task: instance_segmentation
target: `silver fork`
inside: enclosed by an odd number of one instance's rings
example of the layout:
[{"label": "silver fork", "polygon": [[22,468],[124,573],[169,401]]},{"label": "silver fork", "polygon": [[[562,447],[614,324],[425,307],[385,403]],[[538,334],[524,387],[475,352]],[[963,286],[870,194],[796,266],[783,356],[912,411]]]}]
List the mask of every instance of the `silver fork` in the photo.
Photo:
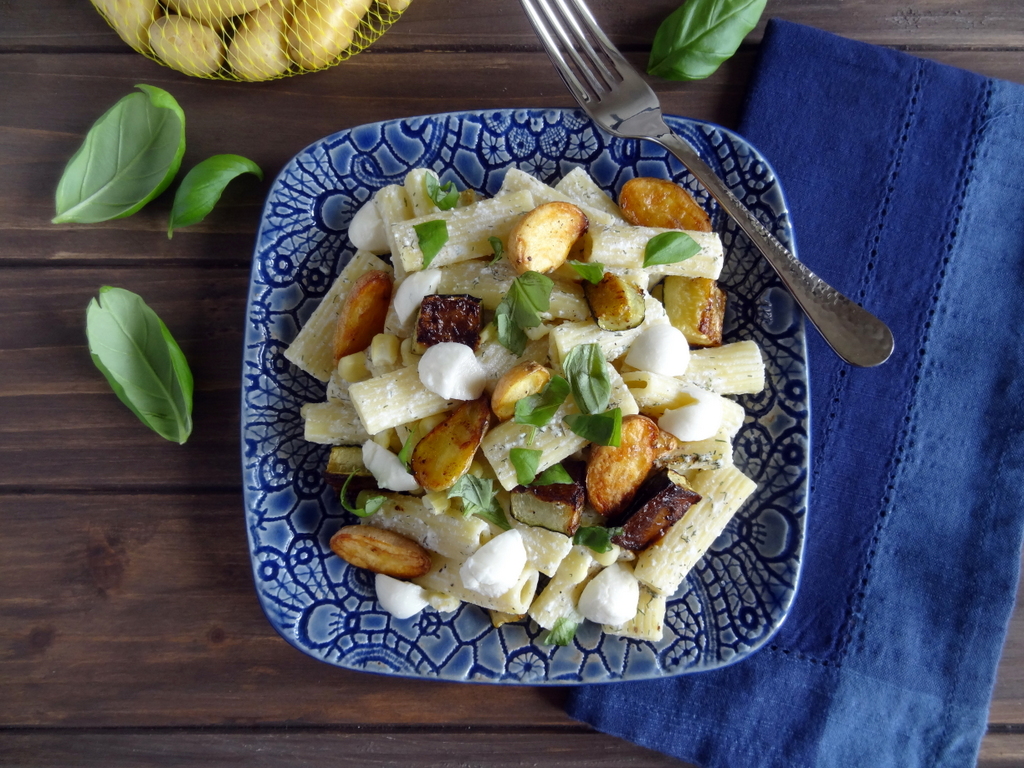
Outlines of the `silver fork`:
[{"label": "silver fork", "polygon": [[793,256],[740,201],[689,144],[672,132],[663,119],[658,96],[602,32],[583,0],[520,0],[556,69],[578,103],[601,128],[618,137],[651,140],[675,155],[738,225],[769,262],[800,307],[835,352],[850,364],[867,368],[886,362],[893,349],[893,336],[886,324],[820,279]]}]

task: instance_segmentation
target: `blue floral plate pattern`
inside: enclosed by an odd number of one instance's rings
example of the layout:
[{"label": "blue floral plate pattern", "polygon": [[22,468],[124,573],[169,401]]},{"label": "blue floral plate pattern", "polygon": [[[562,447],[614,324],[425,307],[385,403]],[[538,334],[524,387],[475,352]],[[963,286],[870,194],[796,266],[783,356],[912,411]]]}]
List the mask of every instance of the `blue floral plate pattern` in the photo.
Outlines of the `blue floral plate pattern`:
[{"label": "blue floral plate pattern", "polygon": [[[341,131],[304,149],[281,172],[268,195],[258,236],[248,301],[242,384],[242,451],[246,523],[257,594],[270,623],[291,645],[320,660],[344,668],[396,675],[459,681],[523,684],[572,684],[656,678],[710,669],[737,661],[763,645],[784,620],[796,588],[802,551],[808,475],[808,403],[803,322],[770,268],[681,166],[655,145],[603,135],[580,111],[550,109],[465,112],[388,121]],[[686,185],[708,209],[726,247],[726,263],[720,284],[729,296],[726,340],[754,339],[766,358],[768,385],[763,393],[740,398],[749,415],[735,442],[736,463],[759,487],[669,603],[663,641],[650,643],[603,635],[595,625],[583,624],[568,647],[540,645],[541,630],[533,623],[507,624],[495,630],[483,610],[467,605],[451,615],[429,611],[397,621],[376,604],[371,574],[351,567],[330,552],[328,540],[339,527],[352,521],[322,478],[328,448],[304,442],[300,405],[325,400],[324,385],[296,369],[281,355],[354,250],[345,235],[352,214],[383,185],[402,182],[410,168],[431,167],[443,180],[493,196],[510,165],[552,183],[580,165],[612,194],[633,176],[661,176]],[[669,122],[727,182],[733,190],[784,243],[792,243],[783,193],[768,163],[741,138],[720,127],[670,116]]]}]

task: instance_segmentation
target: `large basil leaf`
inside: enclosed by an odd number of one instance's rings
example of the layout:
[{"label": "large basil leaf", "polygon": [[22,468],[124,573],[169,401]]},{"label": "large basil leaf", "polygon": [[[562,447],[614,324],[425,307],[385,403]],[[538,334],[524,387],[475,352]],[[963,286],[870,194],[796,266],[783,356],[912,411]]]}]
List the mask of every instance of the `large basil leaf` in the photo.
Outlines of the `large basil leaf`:
[{"label": "large basil leaf", "polygon": [[609,403],[611,391],[611,382],[606,369],[606,358],[597,343],[579,345],[570,350],[563,361],[563,369],[577,406],[585,414],[596,414],[605,410]]},{"label": "large basil leaf", "polygon": [[242,156],[231,154],[223,154],[210,157],[193,167],[184,178],[175,193],[168,229],[168,238],[172,238],[173,229],[191,225],[203,220],[212,210],[230,181],[242,173],[252,173],[262,180],[263,176],[262,170],[252,161]]},{"label": "large basil leaf", "polygon": [[715,72],[720,65],[734,54],[745,37],[757,24],[765,8],[767,0],[689,0],[662,23],[655,36],[647,70],[650,74],[671,80],[693,80],[705,78]]},{"label": "large basil leaf", "polygon": [[138,295],[123,289],[105,286],[99,290],[99,299],[92,299],[87,310],[87,337],[93,361],[106,378],[119,398],[141,421],[166,439],[183,444],[189,437],[192,427],[193,378],[184,355],[167,328],[153,310]]},{"label": "large basil leaf", "polygon": [[166,189],[178,171],[185,149],[185,120],[183,111],[171,95],[160,88],[139,84],[140,93],[133,93],[120,100],[93,125],[82,145],[68,163],[56,190],[56,223],[93,223],[130,216]]}]

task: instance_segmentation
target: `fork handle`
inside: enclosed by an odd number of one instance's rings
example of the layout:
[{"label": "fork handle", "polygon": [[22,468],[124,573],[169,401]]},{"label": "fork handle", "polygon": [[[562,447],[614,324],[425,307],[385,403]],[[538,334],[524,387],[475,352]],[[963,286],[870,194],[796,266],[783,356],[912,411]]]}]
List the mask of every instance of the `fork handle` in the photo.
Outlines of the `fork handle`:
[{"label": "fork handle", "polygon": [[677,157],[734,220],[767,260],[807,317],[834,351],[845,361],[855,366],[872,367],[885,362],[892,353],[894,344],[892,333],[886,324],[826,283],[795,258],[747,208],[703,160],[689,144],[669,131],[652,139]]}]

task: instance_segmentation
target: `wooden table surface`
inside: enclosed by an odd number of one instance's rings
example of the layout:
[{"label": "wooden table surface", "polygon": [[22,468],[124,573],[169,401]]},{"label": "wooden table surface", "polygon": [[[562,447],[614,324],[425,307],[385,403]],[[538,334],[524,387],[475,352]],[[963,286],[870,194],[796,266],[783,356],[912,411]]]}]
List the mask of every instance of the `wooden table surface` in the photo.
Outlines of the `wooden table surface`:
[{"label": "wooden table surface", "polygon": [[[270,178],[302,147],[339,129],[384,119],[463,109],[573,105],[514,0],[416,0],[398,24],[368,52],[330,71],[260,85],[193,80],[146,60],[123,45],[85,0],[0,1],[0,765],[159,765],[678,766],[683,763],[591,730],[566,716],[560,689],[466,685],[387,678],[339,670],[305,657],[279,637],[264,618],[253,591],[241,497],[238,408],[244,310],[251,252],[266,185],[247,178],[234,183],[208,220],[166,239],[167,194],[129,219],[90,226],[52,225],[54,189],[65,163],[97,116],[141,81],[172,91],[188,115],[188,147],[183,168],[215,153],[236,152],[258,161]],[[1024,11],[1017,0],[770,0],[768,14],[1024,84]],[[165,442],[140,425],[115,398],[89,359],[84,337],[85,305],[104,283],[141,293],[174,331],[196,374],[195,432],[184,448]],[[986,767],[1024,765],[1024,614],[1010,626],[979,764]],[[728,63],[706,82],[656,84],[666,111],[734,126],[763,24]],[[592,8],[610,35],[636,63],[643,64],[657,25],[679,0],[592,0]]]}]

